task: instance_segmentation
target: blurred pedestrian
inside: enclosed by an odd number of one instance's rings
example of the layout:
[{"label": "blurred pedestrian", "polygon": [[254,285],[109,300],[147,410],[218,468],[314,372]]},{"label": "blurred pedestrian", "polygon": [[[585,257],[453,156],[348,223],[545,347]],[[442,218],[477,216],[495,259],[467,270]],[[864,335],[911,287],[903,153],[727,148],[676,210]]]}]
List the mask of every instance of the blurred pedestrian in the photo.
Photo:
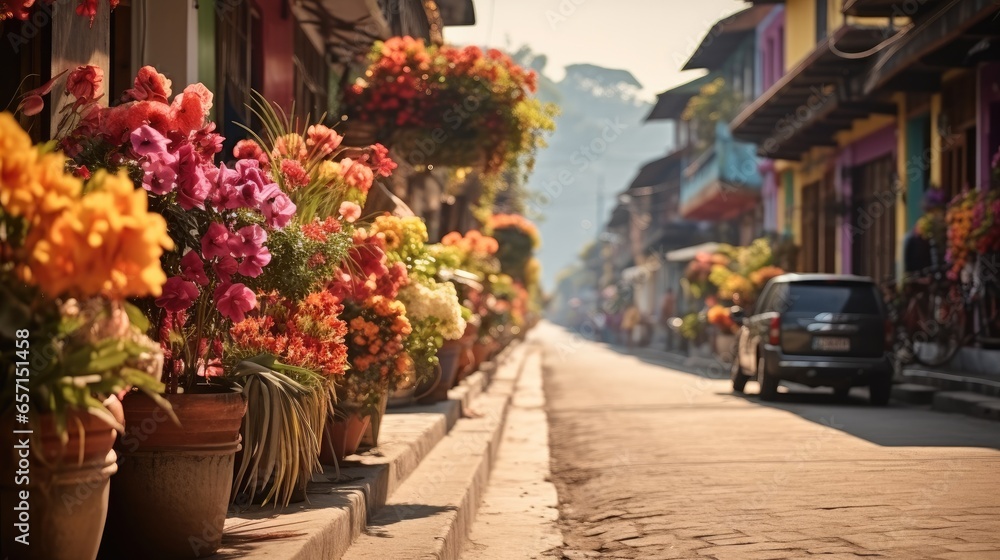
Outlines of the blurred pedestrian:
[{"label": "blurred pedestrian", "polygon": [[674,348],[674,330],[671,324],[671,319],[676,315],[676,297],[672,288],[668,288],[664,296],[660,311],[660,322],[666,331],[666,351],[671,352]]},{"label": "blurred pedestrian", "polygon": [[627,347],[632,348],[635,342],[635,329],[640,325],[641,319],[641,313],[634,301],[630,301],[622,319],[622,333],[625,338]]}]

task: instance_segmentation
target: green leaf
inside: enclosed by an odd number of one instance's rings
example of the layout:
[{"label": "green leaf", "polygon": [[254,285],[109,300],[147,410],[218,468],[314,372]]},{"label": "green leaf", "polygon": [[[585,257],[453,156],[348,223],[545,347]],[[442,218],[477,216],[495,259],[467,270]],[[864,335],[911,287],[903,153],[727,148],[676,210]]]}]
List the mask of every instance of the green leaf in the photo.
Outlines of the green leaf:
[{"label": "green leaf", "polygon": [[124,302],[124,308],[131,324],[137,328],[141,333],[147,333],[150,328],[150,324],[144,313],[136,306],[128,302]]}]

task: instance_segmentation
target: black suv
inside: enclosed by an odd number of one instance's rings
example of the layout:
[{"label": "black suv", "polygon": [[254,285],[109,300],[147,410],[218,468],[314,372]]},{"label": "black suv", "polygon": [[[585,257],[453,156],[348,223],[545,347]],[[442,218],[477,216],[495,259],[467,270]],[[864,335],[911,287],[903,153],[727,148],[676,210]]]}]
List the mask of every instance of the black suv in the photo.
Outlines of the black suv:
[{"label": "black suv", "polygon": [[817,274],[787,274],[773,278],[765,286],[752,314],[748,316],[738,306],[731,310],[732,318],[741,326],[737,340],[737,355],[732,367],[732,380],[734,391],[742,393],[747,380],[754,378],[759,382],[761,400],[771,400],[776,396],[780,380],[792,381],[812,387],[831,386],[839,397],[845,398],[852,386],[869,385],[871,404],[883,406],[889,402],[893,373],[891,354],[893,330],[880,292],[870,278],[847,275]]}]

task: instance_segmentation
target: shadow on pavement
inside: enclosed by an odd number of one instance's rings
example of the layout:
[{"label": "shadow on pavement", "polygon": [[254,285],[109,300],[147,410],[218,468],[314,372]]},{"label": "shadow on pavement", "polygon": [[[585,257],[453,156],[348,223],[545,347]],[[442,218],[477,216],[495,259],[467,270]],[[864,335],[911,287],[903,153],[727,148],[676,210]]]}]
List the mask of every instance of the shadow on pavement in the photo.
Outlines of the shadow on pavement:
[{"label": "shadow on pavement", "polygon": [[876,407],[869,405],[865,389],[855,389],[847,400],[838,399],[829,389],[817,389],[791,384],[787,392],[779,393],[775,401],[765,402],[760,400],[756,392],[756,383],[749,383],[747,395],[728,392],[717,393],[743,399],[758,405],[794,413],[804,419],[833,428],[881,446],[974,447],[1000,449],[1000,423],[974,418],[960,414],[946,414],[922,408],[899,405],[894,403],[887,407]]}]

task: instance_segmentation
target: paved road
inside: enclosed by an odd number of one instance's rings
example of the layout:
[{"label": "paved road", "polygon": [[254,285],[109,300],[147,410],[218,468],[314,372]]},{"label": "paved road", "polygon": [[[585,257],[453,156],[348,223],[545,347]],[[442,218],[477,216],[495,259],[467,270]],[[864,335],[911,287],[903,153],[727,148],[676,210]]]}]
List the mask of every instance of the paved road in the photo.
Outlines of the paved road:
[{"label": "paved road", "polygon": [[741,559],[799,558],[1000,559],[1000,423],[900,406],[872,409],[862,399],[840,404],[829,395],[814,392],[785,394],[777,403],[760,403],[754,395],[733,396],[726,380],[710,379],[574,338],[557,327],[542,324],[536,338],[545,341],[545,381],[553,476],[558,491],[565,558],[692,558]]}]

